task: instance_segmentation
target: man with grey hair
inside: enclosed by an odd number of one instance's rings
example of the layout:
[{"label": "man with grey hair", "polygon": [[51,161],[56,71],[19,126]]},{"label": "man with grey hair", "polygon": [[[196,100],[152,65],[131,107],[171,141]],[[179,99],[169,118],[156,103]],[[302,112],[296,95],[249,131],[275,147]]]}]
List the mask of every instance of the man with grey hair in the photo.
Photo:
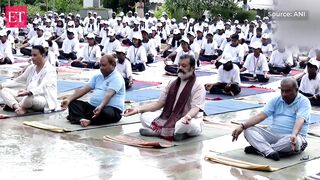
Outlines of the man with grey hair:
[{"label": "man with grey hair", "polygon": [[[272,159],[276,161],[280,160],[280,157],[300,153],[307,147],[306,137],[309,125],[311,107],[310,102],[306,97],[298,93],[298,85],[295,79],[291,78],[286,78],[281,81],[281,96],[279,95],[275,97],[269,102],[267,104],[261,112],[247,120],[232,132],[233,140],[237,140],[239,135],[244,131],[244,136],[251,146],[249,146],[244,149],[245,153],[252,154],[260,154],[267,158]],[[269,128],[265,129],[255,126],[257,124],[269,117],[272,119],[272,123]]]}]

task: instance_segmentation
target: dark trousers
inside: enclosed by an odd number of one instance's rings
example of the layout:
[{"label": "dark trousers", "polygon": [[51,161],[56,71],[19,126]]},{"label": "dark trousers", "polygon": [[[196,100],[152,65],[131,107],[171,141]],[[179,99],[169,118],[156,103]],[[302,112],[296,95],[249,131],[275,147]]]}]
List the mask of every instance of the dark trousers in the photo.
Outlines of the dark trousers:
[{"label": "dark trousers", "polygon": [[[247,77],[253,77],[253,74],[247,73],[243,73],[245,74],[240,74],[240,77],[241,81],[250,81],[250,78]],[[269,78],[265,78],[264,75],[258,74],[254,79],[258,82],[268,82],[269,80]]]},{"label": "dark trousers", "polygon": [[144,63],[140,63],[138,64],[131,64],[132,68],[132,71],[136,72],[140,72],[145,71],[145,67]]},{"label": "dark trousers", "polygon": [[300,93],[305,96],[309,98],[309,97],[313,97],[313,98],[309,99],[312,106],[320,106],[320,99],[315,99],[313,96],[315,96],[313,94],[305,93],[299,90]]},{"label": "dark trousers", "polygon": [[166,50],[165,52],[164,50],[162,57],[165,58],[171,53],[172,53],[172,51]]},{"label": "dark trousers", "polygon": [[165,67],[165,70],[168,74],[173,75],[177,75],[178,74],[177,70],[178,72],[178,66],[174,64],[170,65],[166,65]]},{"label": "dark trousers", "polygon": [[102,37],[95,37],[95,41],[99,44],[101,43],[102,39]]},{"label": "dark trousers", "polygon": [[111,123],[115,123],[121,120],[121,112],[122,111],[114,107],[108,106],[105,107],[101,112],[99,116],[93,119],[93,115],[94,115],[93,111],[96,107],[93,106],[86,102],[78,100],[74,100],[69,104],[68,108],[69,114],[67,117],[71,124],[80,124],[80,120],[82,119],[86,119],[91,121],[90,124],[93,125],[99,125]]},{"label": "dark trousers", "polygon": [[72,67],[85,68],[95,69],[99,69],[100,67],[98,64],[97,66],[95,62],[90,62],[82,61],[84,62],[80,61],[82,62],[72,62],[71,65]]},{"label": "dark trousers", "polygon": [[214,60],[218,58],[218,56],[216,55],[200,55],[199,58],[200,61],[204,61],[211,62],[211,60]]},{"label": "dark trousers", "polygon": [[299,62],[299,64],[300,68],[304,69],[307,65],[308,61],[303,61]]},{"label": "dark trousers", "polygon": [[209,90],[210,94],[223,94],[230,95],[229,92],[231,92],[235,95],[238,95],[241,91],[241,87],[236,83],[232,83],[230,87],[231,88],[226,88],[227,84],[228,83],[218,83],[215,85]]},{"label": "dark trousers", "polygon": [[58,51],[60,52],[60,56],[59,54],[58,59],[69,60],[69,59],[74,60],[78,59],[77,58],[77,56],[75,52],[67,53],[62,52],[64,51]]},{"label": "dark trousers", "polygon": [[154,56],[150,54],[148,55],[147,56],[147,64],[153,63],[154,61]]},{"label": "dark trousers", "polygon": [[290,66],[282,67],[274,67],[269,64],[269,73],[272,74],[281,74],[281,73],[285,74],[289,74],[291,70],[291,67]]},{"label": "dark trousers", "polygon": [[[221,64],[218,60],[215,64],[216,68],[218,69],[222,64],[222,62]],[[235,64],[241,69],[243,65],[240,64],[240,62],[233,62],[233,64]]]},{"label": "dark trousers", "polygon": [[130,86],[130,79],[128,78],[124,78],[126,90],[130,89],[132,86],[131,84]]},{"label": "dark trousers", "polygon": [[0,61],[0,65],[5,64],[12,64],[12,61],[7,57],[2,60],[4,61]]},{"label": "dark trousers", "polygon": [[23,48],[21,50],[20,48],[20,52],[24,55],[29,56],[31,56],[31,49]]},{"label": "dark trousers", "polygon": [[116,35],[116,39],[119,40],[124,38],[124,37],[120,35]]}]

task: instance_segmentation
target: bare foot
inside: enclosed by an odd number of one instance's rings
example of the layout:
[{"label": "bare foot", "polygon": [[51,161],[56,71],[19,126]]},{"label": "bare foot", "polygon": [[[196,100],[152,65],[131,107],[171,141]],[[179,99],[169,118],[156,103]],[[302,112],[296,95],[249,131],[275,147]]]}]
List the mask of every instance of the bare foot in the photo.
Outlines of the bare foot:
[{"label": "bare foot", "polygon": [[27,110],[21,107],[18,108],[14,111],[18,114],[16,115],[23,115],[27,113]]},{"label": "bare foot", "polygon": [[205,87],[206,90],[209,91],[210,91],[213,86],[213,84],[206,84]]},{"label": "bare foot", "polygon": [[90,120],[85,119],[81,119],[80,122],[80,123],[82,127],[86,127],[90,125]]}]

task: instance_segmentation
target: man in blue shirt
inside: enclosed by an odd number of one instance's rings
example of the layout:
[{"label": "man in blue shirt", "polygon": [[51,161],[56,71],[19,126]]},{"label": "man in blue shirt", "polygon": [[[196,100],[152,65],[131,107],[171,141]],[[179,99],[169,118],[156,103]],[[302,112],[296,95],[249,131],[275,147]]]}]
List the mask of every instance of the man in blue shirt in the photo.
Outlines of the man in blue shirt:
[{"label": "man in blue shirt", "polygon": [[[245,147],[244,152],[251,154],[261,154],[267,158],[279,161],[281,156],[285,156],[300,153],[306,148],[307,144],[306,137],[309,123],[311,107],[310,102],[306,97],[298,93],[298,86],[296,80],[292,78],[286,78],[281,81],[281,95],[274,98],[265,106],[262,112],[250,118],[233,131],[232,135],[233,137],[233,141],[237,139],[243,130],[244,132],[244,136],[251,146]],[[259,128],[261,127],[254,126],[267,118],[268,117],[272,117],[272,122],[271,127],[267,129]]]},{"label": "man in blue shirt", "polygon": [[[60,107],[69,109],[69,114],[66,118],[73,124],[79,124],[84,127],[91,125],[98,125],[117,122],[121,119],[121,115],[124,109],[125,93],[125,86],[123,78],[119,72],[115,70],[116,62],[115,58],[110,55],[106,55],[101,58],[100,63],[100,69],[101,73],[94,76],[87,85],[75,91],[72,95],[65,99],[64,99]],[[86,102],[78,100],[77,99],[90,92],[92,91],[89,102]]]}]

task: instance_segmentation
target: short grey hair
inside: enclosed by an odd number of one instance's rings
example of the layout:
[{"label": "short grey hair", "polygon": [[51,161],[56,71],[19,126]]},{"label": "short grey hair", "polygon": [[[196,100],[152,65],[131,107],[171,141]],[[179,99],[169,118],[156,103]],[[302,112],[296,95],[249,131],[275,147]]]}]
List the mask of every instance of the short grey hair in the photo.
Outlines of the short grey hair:
[{"label": "short grey hair", "polygon": [[282,80],[280,85],[282,86],[284,84],[291,84],[293,88],[294,87],[296,89],[300,88],[298,87],[298,83],[297,83],[296,79],[295,79],[291,77],[287,77]]}]

